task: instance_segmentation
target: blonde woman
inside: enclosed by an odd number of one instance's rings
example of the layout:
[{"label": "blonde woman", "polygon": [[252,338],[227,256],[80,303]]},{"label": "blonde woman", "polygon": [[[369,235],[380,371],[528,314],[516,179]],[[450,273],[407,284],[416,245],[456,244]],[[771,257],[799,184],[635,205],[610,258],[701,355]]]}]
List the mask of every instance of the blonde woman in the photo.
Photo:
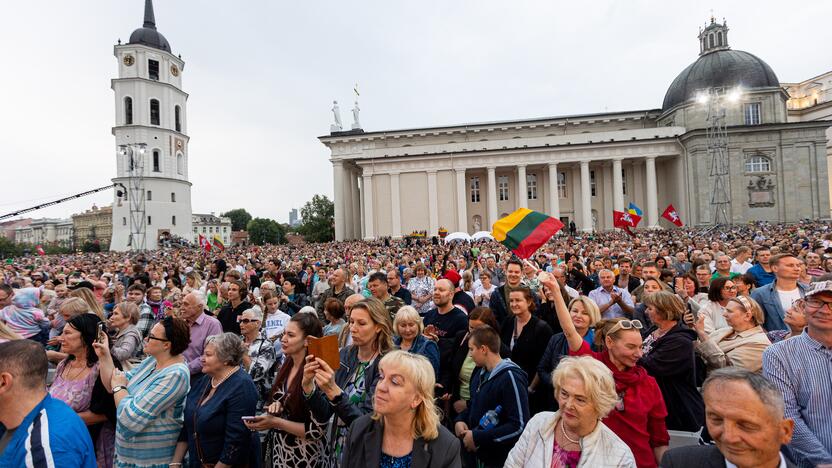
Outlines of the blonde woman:
[{"label": "blonde woman", "polygon": [[540,412],[530,419],[518,441],[510,452],[504,466],[509,468],[520,467],[637,467],[629,447],[601,421],[615,406],[618,400],[614,378],[607,366],[592,357],[565,357],[552,375],[552,382],[560,410],[556,412]]},{"label": "blonde woman", "polygon": [[399,349],[424,356],[428,359],[434,369],[435,375],[438,379],[440,364],[440,356],[437,343],[425,337],[422,333],[424,329],[424,324],[421,317],[414,307],[410,306],[405,306],[400,308],[395,317],[393,323],[393,329],[396,336],[394,339],[394,346]]},{"label": "blonde woman", "polygon": [[440,423],[440,417],[433,398],[435,380],[431,364],[425,357],[399,350],[390,352],[382,358],[379,364],[379,379],[373,401],[373,414],[363,416],[355,420],[349,432],[340,465],[345,468],[372,466],[452,467],[461,466],[458,440]]},{"label": "blonde woman", "polygon": [[102,321],[106,321],[102,304],[97,299],[91,289],[83,287],[74,290],[68,295],[71,297],[77,297],[83,300],[88,306],[90,311],[99,317]]},{"label": "blonde woman", "polygon": [[333,466],[340,459],[349,426],[357,419],[373,411],[373,397],[379,377],[378,367],[380,359],[392,349],[392,325],[389,314],[381,301],[373,297],[359,301],[351,307],[349,321],[349,332],[352,339],[352,344],[340,350],[340,367],[336,372],[322,359],[312,355],[307,356],[304,368],[302,386],[305,398],[315,420],[321,422],[327,421],[334,415],[335,419],[328,438],[327,457]]},{"label": "blonde woman", "polygon": [[699,339],[696,350],[706,363],[709,370],[729,366],[735,366],[742,367],[750,371],[759,373],[762,369],[762,355],[766,348],[771,344],[762,325],[764,321],[764,315],[758,303],[749,297],[739,296],[728,300],[722,315],[729,326],[714,331],[709,334],[705,334],[705,315],[700,315],[695,327]]}]

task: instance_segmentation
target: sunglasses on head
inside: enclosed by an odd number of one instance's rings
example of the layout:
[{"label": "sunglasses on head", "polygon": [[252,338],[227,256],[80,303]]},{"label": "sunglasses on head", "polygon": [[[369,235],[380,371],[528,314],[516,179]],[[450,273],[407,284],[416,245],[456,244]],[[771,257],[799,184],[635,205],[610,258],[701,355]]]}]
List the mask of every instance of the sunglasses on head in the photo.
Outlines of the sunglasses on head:
[{"label": "sunglasses on head", "polygon": [[643,324],[638,320],[622,320],[613,325],[606,335],[610,335],[622,329],[626,330],[635,329],[639,330],[643,329]]}]

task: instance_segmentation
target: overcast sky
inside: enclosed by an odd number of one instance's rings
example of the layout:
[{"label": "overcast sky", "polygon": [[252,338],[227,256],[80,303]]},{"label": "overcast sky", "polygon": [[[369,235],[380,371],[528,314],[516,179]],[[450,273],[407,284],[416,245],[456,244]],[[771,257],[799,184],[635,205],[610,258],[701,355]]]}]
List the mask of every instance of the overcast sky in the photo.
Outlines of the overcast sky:
[{"label": "overcast sky", "polygon": [[[332,198],[332,171],[328,151],[316,138],[330,130],[332,99],[339,100],[345,127],[352,123],[353,84],[359,82],[361,122],[367,131],[596,112],[659,108],[670,81],[698,56],[697,34],[716,2],[715,17],[728,19],[731,48],[751,52],[771,64],[781,82],[801,81],[831,70],[832,1],[803,1],[796,8],[780,1],[713,2],[645,1],[562,2],[548,1],[349,1],[159,0],[154,2],[157,26],[186,62],[182,80],[187,94],[193,212],[218,212],[243,206],[254,215],[288,222],[288,211],[321,192]],[[10,1],[2,7],[4,20],[0,33],[3,61],[0,87],[0,151],[5,175],[0,190],[0,214],[107,184],[115,174],[114,97],[109,84],[118,69],[112,46],[142,24],[143,0]],[[29,214],[33,217],[65,217],[92,206],[112,203],[111,191]]]}]

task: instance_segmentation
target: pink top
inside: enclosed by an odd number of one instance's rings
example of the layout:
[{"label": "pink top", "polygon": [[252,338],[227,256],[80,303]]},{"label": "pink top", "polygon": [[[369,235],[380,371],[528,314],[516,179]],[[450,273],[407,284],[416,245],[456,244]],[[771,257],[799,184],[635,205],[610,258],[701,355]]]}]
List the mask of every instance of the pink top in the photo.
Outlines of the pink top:
[{"label": "pink top", "polygon": [[65,380],[66,375],[70,370],[66,368],[67,360],[63,360],[58,365],[56,369],[56,377],[49,391],[51,396],[62,401],[68,405],[77,413],[89,410],[92,392],[97,378],[99,374],[99,363],[94,364],[85,378],[76,380]]}]

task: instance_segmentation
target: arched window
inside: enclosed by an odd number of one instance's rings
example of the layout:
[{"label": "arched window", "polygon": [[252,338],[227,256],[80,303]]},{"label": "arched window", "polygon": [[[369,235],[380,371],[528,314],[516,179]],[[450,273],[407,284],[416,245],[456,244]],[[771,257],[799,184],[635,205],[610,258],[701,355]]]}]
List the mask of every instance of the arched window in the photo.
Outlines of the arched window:
[{"label": "arched window", "polygon": [[766,173],[771,172],[771,163],[770,159],[764,156],[760,155],[752,156],[746,160],[745,169],[747,173]]},{"label": "arched window", "polygon": [[174,109],[175,119],[175,129],[177,132],[181,132],[181,110],[180,106],[176,105]]},{"label": "arched window", "polygon": [[150,125],[160,125],[160,110],[159,101],[156,99],[150,99]]},{"label": "arched window", "polygon": [[177,172],[180,176],[184,174],[184,159],[183,155],[181,153],[177,154]]},{"label": "arched window", "polygon": [[718,46],[722,46],[723,44],[723,36],[721,31],[719,32],[717,32],[717,42]]},{"label": "arched window", "polygon": [[133,122],[132,97],[124,97],[124,113],[125,125],[131,125]]},{"label": "arched window", "polygon": [[709,34],[709,49],[714,47],[714,36],[713,34]]},{"label": "arched window", "polygon": [[159,150],[153,150],[152,155],[153,172],[161,172],[160,165],[161,156]]}]

